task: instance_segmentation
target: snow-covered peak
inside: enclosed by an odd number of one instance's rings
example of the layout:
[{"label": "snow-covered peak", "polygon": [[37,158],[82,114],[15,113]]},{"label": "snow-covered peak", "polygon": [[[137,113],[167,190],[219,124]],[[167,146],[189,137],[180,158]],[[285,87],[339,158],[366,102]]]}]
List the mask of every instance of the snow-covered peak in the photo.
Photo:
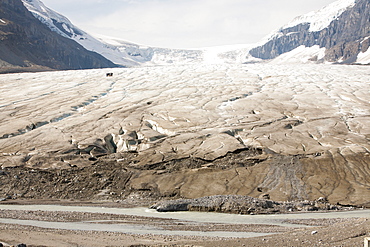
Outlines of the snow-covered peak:
[{"label": "snow-covered peak", "polygon": [[313,32],[316,31],[320,31],[324,29],[329,26],[332,21],[336,19],[345,11],[349,8],[354,7],[356,0],[338,0],[317,11],[313,11],[306,14],[298,17],[286,25],[281,28],[284,29],[305,23],[309,23],[310,27],[309,31]]},{"label": "snow-covered peak", "polygon": [[[304,63],[338,62],[350,63],[354,61],[357,54],[348,54],[344,55],[343,51],[340,47],[334,48],[335,45],[330,46],[322,44],[333,43],[331,39],[336,39],[340,42],[340,38],[331,36],[331,33],[336,33],[347,32],[356,25],[362,25],[366,20],[366,16],[359,15],[352,19],[359,23],[348,23],[347,17],[344,13],[350,13],[358,11],[357,4],[360,0],[338,0],[317,11],[314,11],[296,18],[289,23],[267,36],[253,48],[249,52],[246,56],[248,58],[258,58],[265,61],[274,59],[280,63],[289,63],[293,62]],[[343,57],[343,59],[336,60],[329,56],[326,56],[328,52],[333,52],[334,49],[337,57]],[[344,25],[333,25],[335,21]],[[333,32],[324,32],[328,28]]]},{"label": "snow-covered peak", "polygon": [[174,49],[151,47],[136,44],[117,38],[95,34],[91,35],[75,26],[64,16],[45,6],[41,0],[22,0],[26,8],[38,19],[53,31],[67,38],[74,40],[88,50],[98,53],[114,63],[125,66],[152,65],[175,64],[202,63],[240,63],[248,49],[249,45],[230,46],[216,47],[200,49]]},{"label": "snow-covered peak", "polygon": [[301,24],[310,24],[309,31],[313,32],[322,30],[329,26],[331,22],[338,18],[342,13],[348,9],[353,7],[357,0],[338,0],[326,6],[321,9],[316,11],[312,11],[304,15],[296,17],[293,20],[277,30],[273,31],[267,35],[265,37],[255,44],[255,47],[262,46],[271,40],[278,38],[284,35],[282,31],[288,28],[294,27]]},{"label": "snow-covered peak", "polygon": [[[131,56],[124,51],[120,50],[117,46],[106,43],[101,40],[90,35],[84,31],[80,29],[70,22],[69,19],[62,15],[47,7],[39,0],[22,0],[26,8],[38,19],[47,26],[53,31],[64,37],[69,38],[75,41],[81,45],[86,49],[100,54],[106,58],[114,63],[125,66],[135,66],[141,63],[144,59],[140,58],[136,56]],[[127,42],[125,45],[128,47],[132,47],[137,48],[137,46]],[[125,42],[121,41],[122,46]]]},{"label": "snow-covered peak", "polygon": [[39,0],[22,0],[23,3],[28,10],[38,19],[43,23],[49,27],[52,31],[56,32],[61,35],[66,37],[70,37],[74,34],[81,34],[81,30],[73,26],[73,24],[64,16],[54,11],[47,7]]}]

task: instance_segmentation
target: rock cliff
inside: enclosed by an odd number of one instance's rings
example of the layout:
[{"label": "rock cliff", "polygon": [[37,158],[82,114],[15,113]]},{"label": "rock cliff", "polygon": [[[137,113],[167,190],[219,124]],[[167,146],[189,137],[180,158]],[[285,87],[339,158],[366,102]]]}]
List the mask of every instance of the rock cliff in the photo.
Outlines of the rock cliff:
[{"label": "rock cliff", "polygon": [[21,71],[29,71],[55,69],[85,69],[94,68],[115,67],[117,66],[97,53],[88,51],[80,45],[73,41],[63,37],[53,32],[33,16],[24,6],[21,0],[0,0],[0,41],[0,71],[4,72]]},{"label": "rock cliff", "polygon": [[[309,47],[318,46],[325,49],[325,55],[321,60],[322,63],[324,61],[351,64],[357,62],[359,54],[367,51],[369,46],[370,26],[370,2],[367,0],[357,0],[354,5],[348,6],[345,11],[331,21],[328,26],[320,30],[312,30],[313,23],[306,22],[305,20],[292,26],[288,25],[282,28],[269,39],[266,43],[251,50],[249,54],[254,57],[264,59],[273,59],[282,54],[292,51],[301,46]],[[313,56],[311,60],[319,60]],[[319,12],[314,14],[320,14]]]}]

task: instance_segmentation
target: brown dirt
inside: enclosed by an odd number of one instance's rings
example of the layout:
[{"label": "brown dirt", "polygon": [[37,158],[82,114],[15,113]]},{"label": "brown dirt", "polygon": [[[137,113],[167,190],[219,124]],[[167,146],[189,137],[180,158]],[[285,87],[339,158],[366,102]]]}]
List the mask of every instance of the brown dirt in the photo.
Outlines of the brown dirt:
[{"label": "brown dirt", "polygon": [[[85,166],[74,166],[63,169],[41,169],[22,167],[4,167],[0,171],[0,198],[7,199],[1,203],[14,204],[48,204],[55,203],[69,205],[98,205],[116,207],[148,206],[159,200],[186,197],[197,197],[218,194],[237,194],[258,196],[269,193],[274,200],[287,198],[278,192],[284,187],[284,191],[292,190],[297,195],[296,199],[315,198],[331,188],[329,196],[335,204],[335,196],[344,195],[350,192],[339,183],[335,183],[335,176],[343,176],[333,172],[335,167],[331,165],[342,161],[334,157],[295,156],[287,157],[274,154],[260,155],[259,150],[243,150],[212,161],[208,161],[191,158],[171,161],[163,164],[154,164],[149,167],[137,166],[135,162],[136,153],[116,154],[103,156]],[[300,221],[306,225],[315,225],[315,228],[292,229],[274,226],[246,225],[202,224],[194,225],[175,222],[168,220],[140,217],[88,214],[46,213],[26,214],[15,211],[0,211],[1,217],[59,221],[75,221],[92,219],[113,220],[112,224],[118,223],[141,224],[160,227],[171,230],[238,231],[270,232],[276,234],[264,237],[243,239],[148,235],[137,235],[106,232],[54,230],[24,226],[0,224],[0,241],[11,244],[24,242],[29,246],[108,246],[197,246],[329,246],[362,246],[364,236],[369,236],[370,224],[368,219],[330,220],[317,222]],[[342,203],[362,201],[358,206],[368,206],[368,185],[357,185],[363,193],[355,195],[356,200],[341,200]],[[316,188],[300,185],[306,178],[319,183],[321,193],[303,194]],[[348,164],[366,162],[368,157],[359,155],[342,158]],[[314,168],[320,172],[310,173]],[[288,181],[291,185],[287,186],[284,181]],[[345,194],[340,194],[341,190],[345,190]],[[318,234],[311,234],[314,229]],[[358,168],[353,167],[352,173]],[[301,180],[296,179],[301,174]],[[324,180],[319,177],[327,176]],[[263,178],[257,174],[264,174]]]},{"label": "brown dirt", "polygon": [[[25,166],[11,167],[4,167],[0,171],[0,198],[11,199],[59,199],[66,200],[123,202],[127,204],[148,206],[152,203],[161,199],[190,198],[196,198],[214,195],[246,195],[258,198],[268,193],[273,201],[309,200],[313,201],[323,196],[327,198],[331,204],[353,205],[363,207],[370,207],[369,195],[370,191],[367,169],[370,156],[360,154],[337,157],[327,155],[318,157],[310,155],[298,156],[284,156],[266,152],[256,149],[248,149],[238,151],[212,161],[190,158],[176,160],[144,166],[137,166],[135,162],[137,154],[133,153],[113,154],[99,157],[89,165],[67,167],[66,169],[45,169],[29,168]],[[346,164],[346,169],[335,170],[341,162]]]}]

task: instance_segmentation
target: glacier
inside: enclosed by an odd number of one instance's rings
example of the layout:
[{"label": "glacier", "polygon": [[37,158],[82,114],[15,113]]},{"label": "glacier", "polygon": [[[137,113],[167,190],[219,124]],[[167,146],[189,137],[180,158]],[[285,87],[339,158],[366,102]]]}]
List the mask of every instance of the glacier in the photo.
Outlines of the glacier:
[{"label": "glacier", "polygon": [[[29,168],[48,169],[61,169],[90,166],[102,158],[119,163],[126,160],[128,153],[135,153],[131,166],[138,169],[156,164],[191,158],[209,162],[201,174],[189,169],[181,186],[176,173],[167,179],[152,176],[150,169],[139,178],[131,180],[132,186],[140,188],[142,183],[155,183],[163,193],[169,188],[181,187],[182,196],[189,197],[213,194],[246,194],[258,197],[261,192],[250,190],[254,186],[269,188],[270,194],[277,199],[286,200],[290,198],[313,199],[325,192],[329,199],[353,204],[364,203],[364,194],[368,193],[368,179],[370,172],[367,164],[370,151],[370,103],[368,97],[370,67],[335,65],[217,64],[198,63],[194,64],[157,65],[144,67],[14,74],[0,75],[0,164],[2,168],[22,165]],[[227,169],[219,171],[209,168],[213,162],[232,153],[250,149],[259,150],[260,154],[243,158],[258,163],[248,168]],[[226,186],[208,186],[206,190],[192,190],[191,188],[205,179],[211,179],[216,176],[238,177]],[[326,186],[320,186],[314,181],[324,181]],[[113,77],[106,77],[106,73],[113,73]]]},{"label": "glacier", "polygon": [[[367,78],[369,67],[322,65],[267,65],[201,64],[194,65],[154,66],[140,68],[50,72],[26,74],[1,75],[1,91],[0,95],[1,121],[0,133],[2,150],[6,153],[17,153],[23,155],[44,154],[45,150],[62,150],[72,148],[72,140],[82,149],[110,135],[116,143],[116,151],[136,150],[145,153],[149,150],[160,149],[162,153],[171,153],[173,146],[183,146],[184,150],[183,154],[191,154],[206,159],[211,159],[242,147],[250,145],[267,147],[275,152],[293,155],[343,149],[361,150],[366,151],[370,148],[366,139],[369,132],[369,103],[366,94],[369,89]],[[223,133],[238,130],[238,138]],[[199,137],[204,138],[198,147],[193,139]],[[299,122],[297,126],[290,130],[283,127]],[[104,77],[107,71],[115,73],[113,77]],[[136,137],[132,138],[126,135],[134,132]],[[158,140],[167,144],[158,147]],[[130,139],[139,141],[131,145]],[[180,145],[183,141],[189,144]]]},{"label": "glacier", "polygon": [[[116,63],[131,68],[121,68],[77,71],[62,71],[0,75],[0,164],[2,168],[18,166],[41,169],[67,169],[73,167],[81,168],[95,165],[98,161],[129,165],[124,169],[135,169],[137,176],[128,182],[130,187],[141,189],[147,185],[154,187],[164,195],[173,193],[174,188],[184,197],[198,197],[217,194],[240,194],[258,197],[267,192],[276,200],[315,199],[323,195],[331,201],[355,205],[364,205],[368,202],[365,195],[369,195],[370,131],[370,102],[368,98],[370,67],[326,64],[321,64],[326,48],[301,46],[268,62],[246,56],[249,50],[257,45],[246,45],[215,47],[189,50],[158,48],[135,44],[111,37],[92,36],[77,28],[64,17],[47,8],[38,0],[22,0],[28,9],[40,20],[61,35],[73,39],[88,49],[99,53]],[[353,4],[354,0],[340,0],[318,12],[319,20],[312,18],[312,13],[290,23],[311,23],[312,28],[322,28],[345,9]],[[177,173],[167,174],[147,168],[153,166],[162,166],[187,159],[205,162],[204,166]],[[235,167],[215,168],[215,163],[221,159],[236,156]],[[358,61],[365,64],[370,60],[368,51],[359,54]],[[248,165],[240,165],[240,160]],[[107,73],[114,73],[108,78]]]}]

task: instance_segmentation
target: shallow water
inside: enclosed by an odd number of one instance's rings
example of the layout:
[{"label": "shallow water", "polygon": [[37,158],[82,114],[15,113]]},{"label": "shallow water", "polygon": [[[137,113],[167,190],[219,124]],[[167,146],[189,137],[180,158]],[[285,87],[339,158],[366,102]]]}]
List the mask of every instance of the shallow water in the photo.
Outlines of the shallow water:
[{"label": "shallow water", "polygon": [[268,233],[240,232],[228,232],[216,231],[212,232],[190,231],[173,231],[140,225],[122,224],[110,224],[79,222],[48,222],[44,221],[24,220],[6,219],[0,218],[0,223],[13,224],[32,226],[51,229],[73,230],[94,231],[103,231],[116,232],[130,234],[142,234],[165,235],[197,236],[213,237],[236,238],[245,238],[262,236],[269,235]]},{"label": "shallow water", "polygon": [[[0,209],[7,210],[55,211],[78,212],[101,213],[118,214],[139,216],[172,219],[202,223],[244,224],[255,224],[274,225],[292,227],[301,227],[299,225],[284,223],[285,220],[302,219],[347,218],[357,218],[370,217],[370,210],[342,211],[323,213],[309,213],[289,214],[267,215],[242,215],[218,213],[190,212],[174,212],[160,213],[154,210],[142,207],[138,208],[116,208],[94,207],[67,206],[53,205],[0,205]],[[179,231],[162,230],[163,229],[141,225],[121,224],[106,224],[95,221],[87,222],[51,222],[28,220],[0,219],[0,223],[28,225],[45,228],[72,230],[82,230],[105,231],[140,234],[155,234],[172,235],[195,236],[201,236],[236,237],[253,237],[269,235],[265,233],[241,232],[221,232]]]}]

